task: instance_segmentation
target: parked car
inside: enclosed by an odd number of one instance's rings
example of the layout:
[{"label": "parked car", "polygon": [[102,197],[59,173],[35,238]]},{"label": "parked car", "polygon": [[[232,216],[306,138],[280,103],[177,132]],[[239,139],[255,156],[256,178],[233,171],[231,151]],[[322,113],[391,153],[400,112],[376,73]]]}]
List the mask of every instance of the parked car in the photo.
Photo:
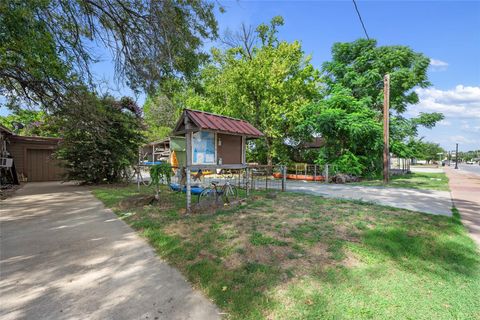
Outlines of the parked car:
[{"label": "parked car", "polygon": [[475,162],[470,160],[471,161],[467,161],[466,164],[475,164]]}]

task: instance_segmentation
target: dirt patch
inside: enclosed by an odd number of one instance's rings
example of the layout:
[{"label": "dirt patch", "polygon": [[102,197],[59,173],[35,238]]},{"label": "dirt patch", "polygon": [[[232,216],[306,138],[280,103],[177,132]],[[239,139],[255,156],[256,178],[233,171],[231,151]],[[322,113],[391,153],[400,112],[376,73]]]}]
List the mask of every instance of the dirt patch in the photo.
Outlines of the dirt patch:
[{"label": "dirt patch", "polygon": [[297,269],[295,273],[298,275],[301,274],[307,274],[312,268],[317,269],[324,269],[325,267],[334,265],[336,263],[330,258],[330,254],[328,251],[328,245],[324,243],[318,242],[311,246],[305,248],[305,253],[299,255],[297,259],[286,261],[285,262],[282,267],[287,268],[289,267]]},{"label": "dirt patch", "polygon": [[194,218],[183,218],[174,222],[165,224],[163,229],[167,234],[180,236],[183,238],[190,239],[194,242],[198,242],[196,239],[209,230],[212,224],[212,220],[198,221]]},{"label": "dirt patch", "polygon": [[348,251],[346,251],[345,254],[346,254],[346,258],[342,261],[341,262],[342,265],[348,268],[352,268],[357,267],[362,265],[362,263],[352,252]]},{"label": "dirt patch", "polygon": [[[179,222],[175,223],[169,224],[164,227],[164,230],[167,234],[175,236],[179,236],[183,238],[187,238],[191,237],[192,233],[192,229],[191,226],[183,222],[177,223]],[[195,226],[198,227],[198,225]]]},{"label": "dirt patch", "polygon": [[234,269],[246,264],[247,263],[256,263],[268,265],[279,265],[281,264],[295,254],[293,250],[286,246],[267,245],[263,246],[254,246],[246,243],[245,247],[241,248],[241,252],[236,252],[225,258],[223,262],[226,267],[230,269]]},{"label": "dirt patch", "polygon": [[237,252],[236,252],[227,257],[228,258],[223,259],[223,263],[226,268],[231,270],[240,268],[241,267],[244,265],[246,260],[244,255]]},{"label": "dirt patch", "polygon": [[121,210],[125,210],[138,207],[143,207],[143,206],[152,204],[155,200],[155,197],[152,195],[135,195],[122,200],[118,203],[118,208]]}]

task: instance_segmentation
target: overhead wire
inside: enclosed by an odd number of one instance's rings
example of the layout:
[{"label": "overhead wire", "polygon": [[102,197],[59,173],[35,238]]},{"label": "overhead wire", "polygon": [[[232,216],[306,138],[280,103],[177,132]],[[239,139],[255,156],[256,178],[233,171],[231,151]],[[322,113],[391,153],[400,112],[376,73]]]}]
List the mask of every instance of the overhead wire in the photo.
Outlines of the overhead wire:
[{"label": "overhead wire", "polygon": [[355,0],[352,0],[356,11],[359,19],[361,23],[363,29],[366,36],[367,40],[370,40],[369,36],[366,29],[365,25],[359,10],[357,6],[357,4]]}]

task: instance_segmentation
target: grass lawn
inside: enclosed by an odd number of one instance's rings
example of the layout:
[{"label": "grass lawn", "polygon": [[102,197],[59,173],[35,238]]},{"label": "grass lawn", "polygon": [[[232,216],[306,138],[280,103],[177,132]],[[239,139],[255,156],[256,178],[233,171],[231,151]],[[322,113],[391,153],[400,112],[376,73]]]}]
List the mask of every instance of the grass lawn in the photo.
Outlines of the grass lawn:
[{"label": "grass lawn", "polygon": [[[133,187],[95,187],[93,193],[150,242],[159,255],[181,271],[195,287],[201,290],[209,297],[232,319],[480,319],[480,256],[459,220],[458,213],[452,218],[430,215],[351,201],[344,201],[303,194],[282,193],[275,199],[268,199],[259,193],[243,205],[213,214],[180,216],[179,212],[184,204],[184,195],[165,191],[160,204],[122,211],[116,206],[120,200],[137,193]],[[143,192],[153,192],[146,187]]]},{"label": "grass lawn", "polygon": [[[407,188],[436,190],[445,191],[449,191],[448,180],[447,176],[443,173],[426,173],[417,172],[408,174],[392,176],[389,183],[386,187]],[[351,183],[356,185],[377,186],[383,186],[383,182],[382,178],[372,180],[366,180],[361,182],[355,183]]]}]

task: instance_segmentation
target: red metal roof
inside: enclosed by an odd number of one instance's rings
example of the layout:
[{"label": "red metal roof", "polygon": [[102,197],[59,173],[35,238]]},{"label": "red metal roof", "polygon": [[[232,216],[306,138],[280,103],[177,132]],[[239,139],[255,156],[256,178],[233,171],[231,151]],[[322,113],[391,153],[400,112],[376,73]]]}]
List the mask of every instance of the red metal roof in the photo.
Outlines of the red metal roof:
[{"label": "red metal roof", "polygon": [[186,109],[185,113],[195,124],[199,129],[218,131],[252,137],[259,137],[263,136],[263,133],[249,123],[243,120],[233,118],[201,111]]}]

